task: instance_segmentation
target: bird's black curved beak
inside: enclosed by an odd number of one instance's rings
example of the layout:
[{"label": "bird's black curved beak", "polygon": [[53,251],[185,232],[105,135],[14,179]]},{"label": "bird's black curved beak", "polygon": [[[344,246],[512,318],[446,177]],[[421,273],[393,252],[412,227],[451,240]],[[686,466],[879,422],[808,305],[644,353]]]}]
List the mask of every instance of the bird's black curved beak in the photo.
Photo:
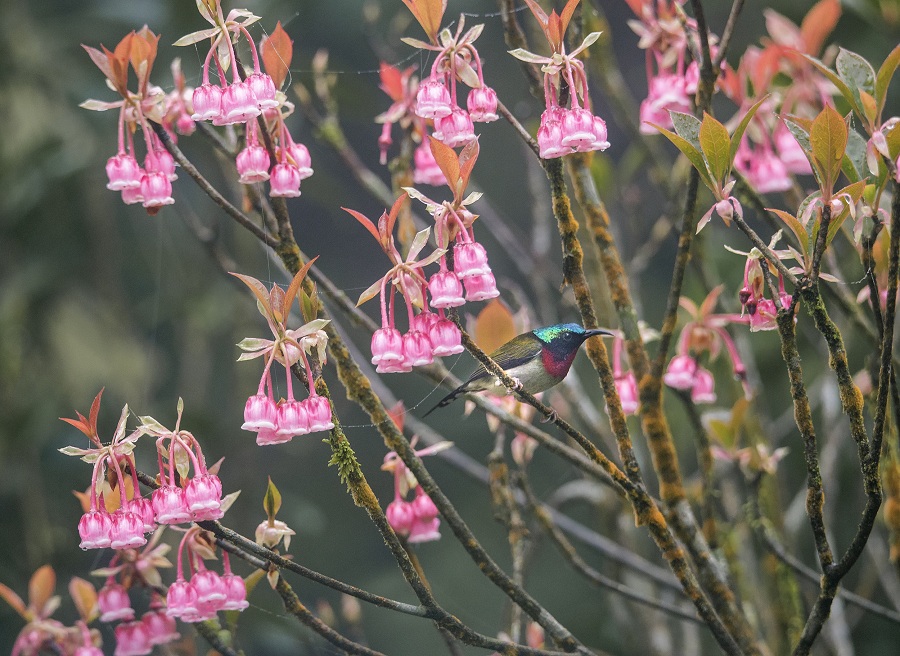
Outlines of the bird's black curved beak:
[{"label": "bird's black curved beak", "polygon": [[601,329],[596,329],[585,330],[584,335],[585,339],[596,335],[613,336],[614,334],[613,332],[605,329]]}]

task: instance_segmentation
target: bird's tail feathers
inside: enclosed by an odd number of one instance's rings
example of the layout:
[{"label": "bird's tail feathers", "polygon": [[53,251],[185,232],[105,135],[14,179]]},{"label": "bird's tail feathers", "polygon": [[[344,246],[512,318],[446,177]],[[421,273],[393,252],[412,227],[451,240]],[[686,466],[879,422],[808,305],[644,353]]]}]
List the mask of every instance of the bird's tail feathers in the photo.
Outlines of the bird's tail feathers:
[{"label": "bird's tail feathers", "polygon": [[453,402],[455,399],[466,391],[463,387],[460,387],[451,392],[440,401],[423,415],[422,418],[425,418],[435,410],[446,406]]}]

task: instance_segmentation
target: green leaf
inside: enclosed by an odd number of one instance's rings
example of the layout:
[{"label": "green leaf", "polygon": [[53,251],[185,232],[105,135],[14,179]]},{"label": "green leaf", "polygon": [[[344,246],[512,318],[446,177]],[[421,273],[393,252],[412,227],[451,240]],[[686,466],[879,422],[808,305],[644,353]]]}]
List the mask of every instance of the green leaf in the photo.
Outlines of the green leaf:
[{"label": "green leaf", "polygon": [[835,62],[838,75],[844,81],[854,94],[855,99],[859,100],[859,90],[863,90],[870,94],[874,94],[876,73],[869,62],[859,55],[851,51],[841,48]]},{"label": "green leaf", "polygon": [[887,91],[891,80],[900,62],[900,45],[897,45],[891,52],[885,60],[879,70],[876,76],[874,95],[876,99],[879,112],[883,109],[885,103]]},{"label": "green leaf", "polygon": [[856,131],[850,131],[845,155],[842,161],[842,170],[847,177],[852,182],[863,181],[867,179],[868,173],[868,166],[866,162],[866,152],[867,144],[865,139]]},{"label": "green leaf", "polygon": [[280,509],[282,502],[281,494],[269,476],[268,484],[264,500],[264,509],[270,521],[274,519]]},{"label": "green leaf", "polygon": [[841,163],[845,153],[848,139],[848,129],[842,117],[833,107],[826,106],[813,121],[810,133],[810,142],[813,158],[818,164],[823,174],[825,189],[829,194],[841,170]]},{"label": "green leaf", "polygon": [[[703,181],[711,190],[715,190],[715,185],[711,180],[706,162],[700,150],[681,136],[653,123],[648,123],[658,130],[672,142],[689,160],[698,171]],[[675,114],[675,112],[670,113]]]},{"label": "green leaf", "polygon": [[770,97],[766,95],[754,104],[746,113],[735,130],[731,138],[731,144],[729,154],[729,162],[733,162],[735,157],[744,133],[751,120],[761,105]]},{"label": "green leaf", "polygon": [[795,236],[802,247],[804,253],[808,253],[809,238],[805,228],[797,218],[789,213],[778,209],[767,208],[765,209],[775,215],[783,221]]},{"label": "green leaf", "polygon": [[417,232],[410,246],[406,262],[413,262],[427,243],[430,233],[430,228],[427,227]]},{"label": "green leaf", "polygon": [[847,101],[858,115],[862,116],[863,114],[857,102],[855,95],[848,85],[835,73],[819,60],[809,55],[803,54],[803,56],[811,63],[836,86],[841,94]]},{"label": "green leaf", "polygon": [[727,130],[723,124],[705,112],[699,131],[699,139],[703,153],[707,161],[712,178],[716,181],[721,183],[730,169],[731,163],[729,156],[732,144]]},{"label": "green leaf", "polygon": [[694,115],[669,110],[674,127],[675,133],[693,145],[696,149],[701,150],[701,146],[699,138],[699,134],[701,123]]}]

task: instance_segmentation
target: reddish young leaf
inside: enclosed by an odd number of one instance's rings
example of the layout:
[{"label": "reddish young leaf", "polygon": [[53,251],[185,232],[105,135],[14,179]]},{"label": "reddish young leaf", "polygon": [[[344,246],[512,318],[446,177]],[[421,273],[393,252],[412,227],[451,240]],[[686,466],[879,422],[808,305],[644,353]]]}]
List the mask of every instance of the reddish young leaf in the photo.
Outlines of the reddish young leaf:
[{"label": "reddish young leaf", "polygon": [[97,427],[97,423],[101,401],[102,395],[105,389],[104,386],[98,393],[92,403],[89,413],[89,425],[96,435]]},{"label": "reddish young leaf", "polygon": [[525,0],[526,4],[532,12],[532,13],[538,21],[542,29],[546,28],[548,21],[548,17],[540,5],[534,0]]},{"label": "reddish young leaf", "polygon": [[388,415],[400,431],[402,432],[404,427],[404,420],[406,412],[405,407],[402,401],[398,401],[395,405],[387,410]]},{"label": "reddish young leaf", "polygon": [[477,138],[466,144],[460,153],[458,160],[460,168],[460,183],[456,194],[461,197],[468,185],[471,173],[479,155],[479,142]]},{"label": "reddish young leaf", "polygon": [[387,216],[386,228],[382,233],[382,239],[385,239],[389,242],[384,244],[386,249],[389,245],[390,238],[393,233],[395,224],[399,215],[401,208],[408,198],[408,194],[404,191],[395,201],[390,211]]},{"label": "reddish young leaf", "polygon": [[381,243],[381,237],[376,227],[373,222],[359,212],[345,207],[340,207],[342,209],[350,214],[362,225],[366,228],[379,243]]},{"label": "reddish young leaf", "polygon": [[384,62],[381,62],[379,71],[381,83],[380,87],[393,101],[398,102],[402,99],[404,94],[403,75],[399,69]]},{"label": "reddish young leaf", "polygon": [[78,577],[73,577],[69,584],[69,593],[81,617],[86,623],[90,623],[99,613],[97,592],[94,586],[90,582]]},{"label": "reddish young leaf", "polygon": [[833,31],[841,14],[841,8],[839,0],[822,0],[813,6],[803,19],[800,27],[800,31],[808,54],[815,56],[821,51],[825,38]]},{"label": "reddish young leaf", "polygon": [[92,47],[82,44],[82,46],[94,63],[101,71],[105,77],[115,84],[116,82],[114,71],[110,59],[106,53]]},{"label": "reddish young leaf", "polygon": [[55,589],[56,581],[56,573],[50,565],[44,565],[34,572],[29,582],[29,607],[39,613],[51,598]]},{"label": "reddish young leaf", "polygon": [[272,78],[276,87],[280,89],[283,85],[289,71],[292,55],[293,42],[282,27],[280,20],[270,35],[263,40],[260,49],[265,70]]},{"label": "reddish young leaf", "polygon": [[505,303],[498,299],[494,299],[488,303],[478,315],[475,323],[474,340],[481,349],[489,354],[516,336],[516,329],[513,315]]},{"label": "reddish young leaf", "polygon": [[447,4],[447,0],[403,0],[432,42],[437,44],[437,36],[440,30],[440,26]]},{"label": "reddish young leaf", "polygon": [[561,12],[561,32],[564,34],[577,6],[581,0],[569,0]]},{"label": "reddish young leaf", "polygon": [[24,602],[14,591],[4,584],[0,583],[0,597],[4,600],[18,613],[25,619],[30,621],[29,613]]},{"label": "reddish young leaf", "polygon": [[264,308],[270,313],[273,311],[269,302],[269,295],[268,291],[260,281],[250,276],[245,275],[232,272],[228,272],[232,275],[238,278],[248,286],[262,306]]},{"label": "reddish young leaf", "polygon": [[451,190],[456,190],[460,177],[460,165],[458,157],[453,149],[429,135],[429,141],[431,150],[436,162],[444,175]]}]

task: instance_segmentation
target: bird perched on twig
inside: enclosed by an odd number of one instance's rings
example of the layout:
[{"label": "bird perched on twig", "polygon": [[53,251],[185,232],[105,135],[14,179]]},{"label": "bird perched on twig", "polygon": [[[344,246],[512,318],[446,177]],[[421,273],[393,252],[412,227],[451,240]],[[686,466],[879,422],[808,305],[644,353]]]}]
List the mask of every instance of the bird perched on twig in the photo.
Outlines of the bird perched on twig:
[{"label": "bird perched on twig", "polygon": [[[602,329],[586,330],[575,322],[538,328],[520,335],[507,342],[488,356],[519,384],[521,389],[533,394],[549,389],[562,381],[568,373],[578,349],[585,340],[594,335],[613,335],[610,331]],[[436,409],[448,405],[459,396],[464,393],[491,389],[499,385],[497,378],[480,365],[465,382],[446,396],[422,417],[426,416]]]}]

